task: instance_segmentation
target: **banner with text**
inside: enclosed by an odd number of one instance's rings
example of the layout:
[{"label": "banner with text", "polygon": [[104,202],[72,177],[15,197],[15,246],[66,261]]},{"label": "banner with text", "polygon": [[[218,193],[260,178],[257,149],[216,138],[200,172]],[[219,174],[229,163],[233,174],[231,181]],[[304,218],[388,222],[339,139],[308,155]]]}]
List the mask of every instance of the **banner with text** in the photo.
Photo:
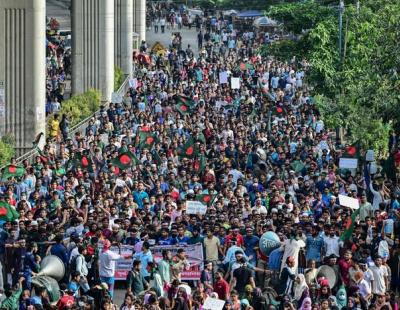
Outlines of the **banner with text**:
[{"label": "banner with text", "polygon": [[[194,245],[178,245],[152,246],[150,249],[153,255],[154,262],[159,262],[162,258],[162,251],[165,249],[170,250],[173,256],[175,256],[179,248],[183,248],[185,250],[187,258],[190,264],[190,269],[182,272],[182,280],[200,280],[201,271],[203,268],[203,261],[204,257],[202,244],[196,244]],[[132,267],[132,259],[122,258],[116,261],[115,274],[115,280],[126,280],[128,273]],[[114,245],[110,250],[123,256],[127,256],[132,255],[134,246],[126,245],[121,245],[120,249]]]}]

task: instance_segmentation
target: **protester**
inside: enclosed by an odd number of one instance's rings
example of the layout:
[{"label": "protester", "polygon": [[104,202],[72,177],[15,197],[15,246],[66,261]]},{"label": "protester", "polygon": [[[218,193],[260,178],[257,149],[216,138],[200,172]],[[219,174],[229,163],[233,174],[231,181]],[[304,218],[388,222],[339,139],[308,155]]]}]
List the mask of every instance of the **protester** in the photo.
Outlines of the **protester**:
[{"label": "protester", "polygon": [[[307,86],[308,66],[306,59],[282,62],[259,53],[266,36],[253,29],[237,30],[226,16],[207,13],[188,22],[185,9],[165,2],[150,3],[150,18],[163,34],[168,27],[196,24],[199,50],[189,46],[182,47],[180,35],[175,35],[170,47],[156,54],[149,52],[146,41],[140,48],[147,57],[134,56],[135,73],[122,103],[111,103],[101,108],[84,129],[71,135],[68,117],[56,115],[51,120],[50,136],[33,161],[24,160],[21,174],[5,169],[0,187],[2,229],[0,233],[0,252],[3,280],[7,298],[12,298],[22,306],[34,301],[47,308],[47,291],[37,287],[32,280],[40,271],[41,260],[48,253],[61,259],[67,273],[59,282],[62,291],[57,308],[110,309],[120,306],[124,309],[202,309],[208,297],[217,298],[225,302],[224,309],[354,309],[359,308],[386,309],[395,304],[399,286],[399,225],[398,180],[389,178],[380,170],[372,176],[364,169],[365,160],[360,157],[357,172],[342,168],[340,159],[348,157],[349,146],[342,143],[320,114]],[[259,242],[265,233],[276,233],[276,247],[264,251]],[[339,194],[360,200],[359,210],[342,206]],[[126,297],[116,301],[114,290],[116,277],[126,289]],[[318,268],[323,265],[332,269],[337,281],[320,276]],[[25,279],[21,284],[28,291],[8,290],[19,282],[21,271]],[[393,153],[399,152],[397,140],[391,137]],[[50,98],[56,108],[61,101]]]}]

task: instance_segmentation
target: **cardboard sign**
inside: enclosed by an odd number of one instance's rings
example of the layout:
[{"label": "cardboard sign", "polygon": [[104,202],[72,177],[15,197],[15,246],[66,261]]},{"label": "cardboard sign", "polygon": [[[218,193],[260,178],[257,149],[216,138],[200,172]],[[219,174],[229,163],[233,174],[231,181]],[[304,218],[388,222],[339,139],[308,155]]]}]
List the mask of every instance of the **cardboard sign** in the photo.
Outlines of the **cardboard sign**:
[{"label": "cardboard sign", "polygon": [[354,210],[360,209],[359,208],[359,203],[358,199],[357,199],[343,195],[340,195],[338,196],[339,200],[339,204],[342,206],[350,208]]},{"label": "cardboard sign", "polygon": [[224,72],[220,72],[219,75],[219,80],[220,84],[227,84],[228,82],[228,75],[226,71],[222,71]]},{"label": "cardboard sign", "polygon": [[203,308],[205,310],[222,310],[225,304],[225,301],[223,300],[218,299],[209,297],[208,296],[204,303]]},{"label": "cardboard sign", "polygon": [[206,213],[207,207],[202,203],[198,201],[187,201],[186,204],[186,214],[200,214],[204,215]]},{"label": "cardboard sign", "polygon": [[340,158],[339,164],[339,168],[346,169],[357,169],[358,165],[358,159],[356,158]]},{"label": "cardboard sign", "polygon": [[236,77],[232,77],[231,80],[231,89],[240,89],[240,78]]}]

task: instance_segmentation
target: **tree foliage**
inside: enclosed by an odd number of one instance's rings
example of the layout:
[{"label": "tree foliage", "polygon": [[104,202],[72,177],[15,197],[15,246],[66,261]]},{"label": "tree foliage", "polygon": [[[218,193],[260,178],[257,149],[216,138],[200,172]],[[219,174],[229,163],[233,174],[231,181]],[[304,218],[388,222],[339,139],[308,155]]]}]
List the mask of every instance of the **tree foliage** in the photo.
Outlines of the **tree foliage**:
[{"label": "tree foliage", "polygon": [[125,75],[123,71],[120,67],[116,66],[114,68],[114,91],[117,91],[124,81],[125,79]]},{"label": "tree foliage", "polygon": [[[90,90],[82,94],[72,96],[70,99],[63,101],[59,115],[66,114],[71,122],[70,125],[71,127],[79,123],[84,120],[97,111],[100,107],[100,92],[94,89],[90,89]],[[52,119],[50,116],[47,121],[49,125]]]},{"label": "tree foliage", "polygon": [[0,166],[4,166],[10,163],[15,154],[15,140],[13,136],[9,134],[5,134],[0,140]]},{"label": "tree foliage", "polygon": [[[350,142],[359,140],[365,148],[373,148],[382,154],[387,150],[387,139],[390,128],[400,129],[400,81],[398,76],[400,68],[400,56],[398,52],[398,43],[400,39],[400,2],[396,0],[367,0],[362,2],[359,11],[354,4],[346,2],[346,7],[343,16],[343,51],[341,56],[338,49],[339,28],[338,23],[338,10],[333,8],[326,10],[323,6],[312,1],[294,4],[284,4],[270,10],[272,19],[280,16],[285,19],[285,26],[287,30],[300,34],[302,29],[307,29],[295,43],[279,42],[272,45],[268,50],[269,54],[280,56],[290,53],[281,47],[288,49],[291,45],[295,48],[294,54],[300,54],[309,61],[311,67],[308,77],[308,81],[314,88],[316,100],[327,124],[331,126],[341,126],[346,128]],[[312,5],[314,12],[309,12]]]}]

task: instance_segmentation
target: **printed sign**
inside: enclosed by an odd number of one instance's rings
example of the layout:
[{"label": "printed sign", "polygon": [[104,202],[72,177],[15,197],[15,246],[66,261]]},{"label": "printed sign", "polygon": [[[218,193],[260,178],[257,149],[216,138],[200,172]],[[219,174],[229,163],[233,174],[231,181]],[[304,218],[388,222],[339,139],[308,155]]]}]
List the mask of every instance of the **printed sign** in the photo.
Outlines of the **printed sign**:
[{"label": "printed sign", "polygon": [[358,165],[358,159],[356,158],[340,158],[339,163],[339,168],[346,169],[357,169]]},{"label": "printed sign", "polygon": [[198,201],[187,201],[186,204],[186,214],[200,214],[204,215],[205,214],[207,210],[207,206],[206,206],[202,203]]},{"label": "printed sign", "polygon": [[231,89],[239,89],[240,87],[240,78],[236,77],[232,77],[231,80]]},{"label": "printed sign", "polygon": [[219,75],[219,80],[220,84],[227,84],[228,82],[228,75],[226,71],[222,71],[224,72],[220,72]]},{"label": "printed sign", "polygon": [[343,195],[340,195],[338,196],[339,200],[339,204],[342,206],[344,206],[355,210],[359,208],[359,203],[358,199],[357,199]]},{"label": "printed sign", "polygon": [[[185,250],[187,258],[189,262],[190,266],[189,270],[182,271],[182,280],[200,280],[201,271],[203,268],[203,249],[202,244],[196,244],[194,245],[184,245],[156,246],[150,247],[151,253],[152,251],[154,261],[157,262],[162,259],[162,251],[165,249],[170,250],[173,256],[175,256],[178,249],[182,248]],[[115,280],[126,280],[128,274],[132,267],[132,259],[122,258],[116,261],[115,270],[115,275],[114,273]],[[134,246],[126,245],[121,245],[120,248],[113,246],[110,250],[123,256],[127,256],[132,255],[134,250]],[[99,248],[101,249],[103,245],[99,244]]]},{"label": "printed sign", "polygon": [[223,300],[217,299],[215,298],[207,297],[204,303],[203,308],[205,310],[222,310],[225,304],[225,301]]}]

